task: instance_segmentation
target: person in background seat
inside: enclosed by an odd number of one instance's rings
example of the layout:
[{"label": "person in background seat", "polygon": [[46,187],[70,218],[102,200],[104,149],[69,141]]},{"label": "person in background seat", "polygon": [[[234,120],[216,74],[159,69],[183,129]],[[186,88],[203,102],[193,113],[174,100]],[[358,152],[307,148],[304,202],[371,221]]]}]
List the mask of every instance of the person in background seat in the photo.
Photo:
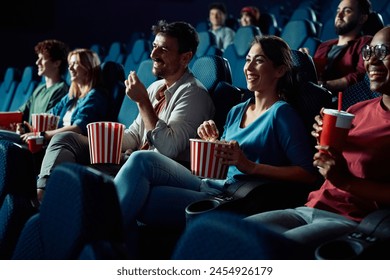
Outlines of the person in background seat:
[{"label": "person in background seat", "polygon": [[[338,92],[346,89],[347,87],[356,83],[364,78],[365,72],[363,61],[360,54],[362,47],[370,42],[373,37],[368,35],[362,36],[362,28],[368,17],[371,12],[371,4],[369,0],[342,0],[338,6],[335,17],[335,28],[338,38],[329,40],[321,43],[318,47],[313,57],[314,62],[316,65],[319,82],[319,84],[323,86],[332,92],[336,97]],[[301,50],[309,54],[308,49],[302,48]]]},{"label": "person in background seat", "polygon": [[227,16],[227,10],[225,4],[216,2],[209,5],[209,13],[210,31],[214,34],[216,39],[217,47],[223,50],[230,44],[233,43],[235,32],[233,29],[225,25],[225,23]]}]

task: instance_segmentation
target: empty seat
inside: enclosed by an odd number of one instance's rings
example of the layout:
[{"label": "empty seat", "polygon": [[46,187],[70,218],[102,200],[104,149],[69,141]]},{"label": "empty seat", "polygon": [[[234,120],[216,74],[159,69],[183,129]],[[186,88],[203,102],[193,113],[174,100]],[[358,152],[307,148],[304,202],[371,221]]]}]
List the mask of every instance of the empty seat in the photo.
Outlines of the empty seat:
[{"label": "empty seat", "polygon": [[135,41],[132,48],[130,53],[128,53],[123,64],[124,64],[125,75],[126,74],[127,75],[132,71],[136,71],[142,61],[149,58],[150,56],[151,49],[149,40],[148,40],[144,38],[140,38]]},{"label": "empty seat", "polygon": [[110,113],[110,119],[113,121],[117,121],[118,116],[120,108],[122,104],[125,94],[125,87],[124,82],[125,78],[124,69],[122,64],[112,61],[108,61],[101,64],[102,74],[104,84],[109,94],[112,103],[110,107],[111,108]]},{"label": "empty seat", "polygon": [[15,91],[18,83],[20,79],[20,73],[18,69],[14,67],[8,67],[5,72],[3,81],[1,82],[0,89],[0,111],[8,111]]},{"label": "empty seat", "polygon": [[199,58],[195,60],[194,64],[191,70],[196,78],[201,81],[208,91],[212,95],[216,86],[220,81],[224,81],[232,84],[232,77],[231,70],[229,62],[226,58],[220,56],[214,55],[207,55]]},{"label": "empty seat", "polygon": [[371,12],[368,17],[367,21],[365,23],[362,28],[362,31],[364,35],[369,35],[373,36],[381,29],[385,26],[382,15],[380,13],[376,12]]},{"label": "empty seat", "polygon": [[241,98],[241,90],[236,87],[231,85],[232,81],[231,70],[230,65],[226,58],[218,56],[205,56],[197,59],[192,67],[192,71],[197,79],[199,79],[209,92],[214,103],[216,110],[214,118],[213,117],[221,136],[223,132],[223,127],[225,123],[227,114],[233,106],[240,102]]},{"label": "empty seat", "polygon": [[125,46],[125,50],[126,54],[129,54],[132,50],[134,44],[136,40],[146,38],[146,34],[144,32],[140,31],[135,31],[137,32],[132,32],[128,39],[124,42]]},{"label": "empty seat", "polygon": [[104,59],[104,62],[111,61],[120,63],[124,63],[123,62],[125,55],[125,49],[124,44],[120,43],[122,42],[114,41],[116,42],[112,42],[110,46],[107,54]]},{"label": "empty seat", "polygon": [[101,44],[95,43],[90,46],[90,50],[94,51],[99,57],[101,61],[104,61],[105,53],[105,49]]},{"label": "empty seat", "polygon": [[262,33],[268,35],[274,35],[279,36],[281,32],[281,28],[278,25],[277,21],[275,17],[272,13],[262,12],[259,21],[259,26]]},{"label": "empty seat", "polygon": [[[121,105],[118,115],[118,122],[122,123],[127,127],[135,120],[139,112],[137,104],[132,100],[129,97],[125,96]],[[152,72],[153,60],[151,59],[144,59],[140,64],[137,71],[137,75],[140,80],[145,86],[146,88],[158,79]]]},{"label": "empty seat", "polygon": [[23,229],[11,259],[27,260],[32,259],[40,260],[103,259],[122,259],[126,258],[124,243],[124,235],[120,208],[113,180],[108,176],[91,168],[73,163],[65,163],[54,168],[52,175],[47,182],[45,196],[38,213],[33,216],[28,220]]},{"label": "empty seat", "polygon": [[137,71],[136,71],[139,78],[142,83],[144,84],[146,88],[152,84],[152,83],[158,79],[152,72],[153,63],[154,63],[152,59],[144,59],[140,64]]},{"label": "empty seat", "polygon": [[289,20],[289,21],[296,20],[304,20],[304,19],[308,20],[313,23],[316,29],[316,34],[314,35],[318,36],[318,34],[320,34],[322,23],[318,21],[317,22],[317,17],[315,12],[311,7],[307,6],[300,6],[294,10]]},{"label": "empty seat", "polygon": [[[288,43],[291,49],[297,50],[302,47],[306,47],[307,43],[310,38],[318,44],[320,43],[316,36],[316,29],[313,23],[306,19],[301,20],[292,20],[286,23],[284,27],[280,36],[283,39]],[[310,55],[314,55],[316,49],[316,45],[310,47]]]},{"label": "empty seat", "polygon": [[216,44],[215,35],[212,33],[208,31],[204,31],[202,32],[198,32],[199,40],[199,44],[196,52],[189,65],[190,69],[192,67],[196,59],[207,55],[217,55],[222,56],[222,50],[218,48]]},{"label": "empty seat", "polygon": [[329,18],[325,21],[324,21],[321,32],[319,38],[322,41],[326,41],[328,40],[337,38],[337,35],[335,31],[334,20],[334,18]]},{"label": "empty seat", "polygon": [[38,78],[36,74],[36,70],[35,67],[31,66],[26,66],[22,74],[21,81],[19,82],[14,94],[8,110],[11,111],[16,111],[19,107],[25,103],[32,94],[36,87],[38,83]]}]

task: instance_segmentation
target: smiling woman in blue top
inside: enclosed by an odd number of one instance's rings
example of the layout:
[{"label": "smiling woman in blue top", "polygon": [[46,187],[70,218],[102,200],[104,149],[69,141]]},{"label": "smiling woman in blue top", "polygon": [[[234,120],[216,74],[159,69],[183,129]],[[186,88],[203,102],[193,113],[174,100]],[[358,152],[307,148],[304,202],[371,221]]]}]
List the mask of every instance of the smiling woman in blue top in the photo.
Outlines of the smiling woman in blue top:
[{"label": "smiling woman in blue top", "polygon": [[[287,44],[280,38],[273,36],[256,37],[246,59],[244,69],[248,89],[254,92],[253,98],[232,108],[227,117],[224,133],[221,138],[229,143],[228,147],[222,149],[223,155],[219,155],[229,167],[227,179],[223,180],[211,179],[202,179],[194,175],[190,171],[171,159],[161,154],[148,151],[137,151],[132,153],[115,178],[116,185],[124,219],[124,223],[129,234],[134,228],[135,221],[138,220],[146,224],[180,225],[185,222],[184,209],[189,203],[221,193],[226,187],[239,179],[254,178],[260,181],[270,182],[295,182],[305,184],[313,184],[317,177],[312,162],[312,148],[309,141],[310,136],[297,112],[284,100],[289,93],[286,88],[291,83],[291,67],[292,63],[291,52]],[[220,136],[213,120],[203,122],[198,129],[198,135],[203,139],[216,139]]]}]

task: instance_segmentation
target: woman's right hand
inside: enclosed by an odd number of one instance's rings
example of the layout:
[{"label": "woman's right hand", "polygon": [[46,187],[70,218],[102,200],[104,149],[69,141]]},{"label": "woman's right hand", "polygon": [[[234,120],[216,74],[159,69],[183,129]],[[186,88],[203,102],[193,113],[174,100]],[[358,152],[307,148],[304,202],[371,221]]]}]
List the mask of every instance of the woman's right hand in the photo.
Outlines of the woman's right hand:
[{"label": "woman's right hand", "polygon": [[323,112],[324,108],[322,108],[320,112],[320,115],[315,116],[315,123],[313,125],[313,129],[314,129],[311,133],[311,135],[317,139],[317,144],[319,144],[320,135],[322,130],[323,118]]},{"label": "woman's right hand", "polygon": [[214,121],[212,120],[207,120],[209,121],[205,121],[198,127],[197,132],[199,137],[204,140],[211,141],[216,141],[219,137],[219,132]]}]

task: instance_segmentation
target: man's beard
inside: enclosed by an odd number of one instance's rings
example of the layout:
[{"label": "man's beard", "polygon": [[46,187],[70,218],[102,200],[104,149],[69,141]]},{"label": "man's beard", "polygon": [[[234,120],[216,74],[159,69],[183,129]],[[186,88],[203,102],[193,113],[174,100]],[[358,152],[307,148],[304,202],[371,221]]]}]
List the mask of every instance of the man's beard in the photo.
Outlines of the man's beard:
[{"label": "man's beard", "polygon": [[349,22],[343,25],[335,25],[335,31],[337,35],[344,35],[350,32],[355,29],[358,23],[358,19],[356,19],[356,20]]}]

